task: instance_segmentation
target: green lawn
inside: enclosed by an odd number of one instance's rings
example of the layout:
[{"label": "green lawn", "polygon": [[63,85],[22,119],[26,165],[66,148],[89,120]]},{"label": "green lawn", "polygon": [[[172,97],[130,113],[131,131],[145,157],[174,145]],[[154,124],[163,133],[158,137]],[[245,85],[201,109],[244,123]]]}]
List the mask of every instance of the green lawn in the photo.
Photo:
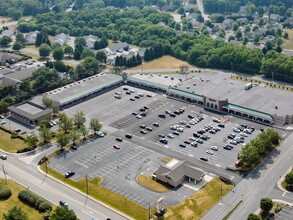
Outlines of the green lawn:
[{"label": "green lawn", "polygon": [[14,153],[26,147],[27,147],[23,140],[22,140],[18,138],[11,139],[11,134],[7,132],[0,129],[0,148],[5,151],[7,152]]},{"label": "green lawn", "polygon": [[283,40],[284,42],[282,47],[284,48],[282,49],[286,49],[293,50],[293,29],[287,29],[286,32],[288,32],[289,35],[288,40],[284,39]]},{"label": "green lawn", "polygon": [[[94,198],[101,201],[130,216],[138,220],[145,220],[147,217],[147,209],[128,199],[124,197],[109,190],[101,185],[102,179],[100,178],[96,178],[89,181],[88,185],[89,187],[89,195]],[[61,174],[49,168],[48,169],[48,174],[76,188],[85,193],[86,193],[86,182],[84,178],[76,182],[70,179],[66,178]],[[45,172],[45,164],[41,165],[41,169]]]},{"label": "green lawn", "polygon": [[[9,209],[16,205],[20,207],[27,215],[29,220],[38,220],[43,219],[40,213],[35,209],[19,201],[18,196],[19,191],[21,191],[25,189],[24,187],[18,184],[11,180],[8,180],[8,186],[11,190],[12,191],[12,195],[9,199],[2,201],[0,201],[0,218],[2,219],[4,213],[7,213]],[[5,179],[0,178],[0,184],[4,184]]]},{"label": "green lawn", "polygon": [[223,182],[218,178],[215,178],[212,180],[201,189],[192,196],[188,198],[180,204],[171,207],[167,207],[167,212],[165,215],[165,220],[179,220],[198,219],[206,213],[209,209],[213,207],[213,205],[219,201],[221,197],[221,186],[223,195],[224,196],[232,189],[232,185],[228,185]]}]

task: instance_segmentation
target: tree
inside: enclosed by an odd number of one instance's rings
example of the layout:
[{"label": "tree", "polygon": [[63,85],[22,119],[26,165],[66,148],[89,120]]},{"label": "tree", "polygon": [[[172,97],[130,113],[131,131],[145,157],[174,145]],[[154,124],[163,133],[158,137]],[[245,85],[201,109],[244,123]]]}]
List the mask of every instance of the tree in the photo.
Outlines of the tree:
[{"label": "tree", "polygon": [[88,48],[84,48],[81,55],[81,59],[83,59],[87,57],[95,57],[95,55],[93,51],[92,50]]},{"label": "tree", "polygon": [[288,173],[285,177],[285,182],[290,188],[293,184],[293,172]]},{"label": "tree", "polygon": [[80,127],[81,135],[82,133],[84,140],[88,134],[88,130],[84,125]]},{"label": "tree", "polygon": [[52,138],[52,134],[53,135],[51,130],[49,129],[51,128],[45,127],[41,127],[40,130],[39,134],[43,141],[45,143],[50,142],[48,141]]},{"label": "tree", "polygon": [[42,103],[48,108],[52,108],[53,103],[51,99],[45,97],[42,99]]},{"label": "tree", "polygon": [[20,207],[16,206],[14,206],[6,213],[8,214],[3,214],[3,219],[6,220],[28,220],[28,218],[26,214],[26,213],[23,212]]},{"label": "tree", "polygon": [[236,22],[235,22],[232,27],[232,29],[235,33],[239,28],[239,24]]},{"label": "tree", "polygon": [[288,32],[285,32],[284,34],[284,38],[287,39],[288,39],[289,35]]},{"label": "tree", "polygon": [[281,37],[278,37],[276,40],[276,45],[279,47],[282,45],[283,41]]},{"label": "tree", "polygon": [[77,217],[74,212],[73,210],[69,209],[69,207],[67,206],[60,206],[56,208],[55,212],[53,212],[50,218],[50,220],[76,220],[77,218]]},{"label": "tree", "polygon": [[273,42],[269,40],[265,42],[265,46],[267,50],[272,50],[273,48]]},{"label": "tree", "polygon": [[56,136],[58,145],[62,148],[69,144],[70,143],[70,139],[71,139],[70,135],[63,132],[60,132],[59,134],[58,132]]},{"label": "tree", "polygon": [[64,53],[68,55],[68,57],[72,57],[71,56],[74,52],[73,48],[71,46],[67,45],[66,46],[64,50]]},{"label": "tree", "polygon": [[73,141],[74,146],[75,144],[75,142],[80,138],[80,134],[78,132],[74,132],[73,133],[72,132],[70,136],[72,143]]},{"label": "tree", "polygon": [[22,33],[17,33],[15,37],[16,38],[16,42],[20,43],[22,45],[26,44],[26,39]]},{"label": "tree", "polygon": [[24,140],[25,143],[30,147],[36,147],[37,143],[38,143],[38,139],[36,135],[34,133],[32,134],[27,136]]},{"label": "tree", "polygon": [[270,211],[272,209],[273,205],[272,199],[268,198],[262,198],[260,202],[260,208],[261,208],[263,213],[265,214],[263,215],[267,215]]},{"label": "tree", "polygon": [[66,115],[67,114],[62,113],[61,115],[60,113],[59,127],[63,132],[68,133],[71,128],[72,128],[73,124],[73,120]]},{"label": "tree", "polygon": [[176,22],[174,26],[174,29],[178,31],[181,30],[181,26],[180,23]]},{"label": "tree", "polygon": [[259,216],[255,214],[252,213],[251,212],[247,218],[247,220],[261,220]]},{"label": "tree", "polygon": [[85,114],[81,111],[77,112],[73,117],[74,121],[75,126],[76,125],[78,129],[82,126],[83,126],[86,121]]},{"label": "tree", "polygon": [[100,131],[102,127],[102,125],[99,121],[98,118],[93,118],[95,119],[91,119],[90,124],[90,128],[95,131]]},{"label": "tree", "polygon": [[64,56],[64,51],[62,47],[57,47],[59,48],[55,48],[53,51],[53,56],[54,60],[58,61],[63,60]]},{"label": "tree", "polygon": [[17,51],[21,49],[22,48],[22,44],[18,42],[15,42],[12,46],[13,51],[14,50],[18,50]]},{"label": "tree", "polygon": [[245,45],[249,42],[249,38],[246,36],[244,36],[242,41],[243,45]]},{"label": "tree", "polygon": [[11,38],[7,36],[2,36],[4,37],[0,37],[0,46],[7,47],[12,41],[12,39]]},{"label": "tree", "polygon": [[260,35],[259,34],[255,34],[253,38],[253,42],[255,43],[259,43],[260,39]]},{"label": "tree", "polygon": [[101,62],[104,63],[106,63],[107,57],[107,55],[102,51],[97,51],[96,55],[96,59]]},{"label": "tree", "polygon": [[235,35],[235,37],[238,41],[239,40],[242,38],[242,33],[240,29],[238,29]]},{"label": "tree", "polygon": [[43,43],[39,48],[39,55],[44,58],[48,57],[50,55],[51,51],[51,47],[47,44]]}]

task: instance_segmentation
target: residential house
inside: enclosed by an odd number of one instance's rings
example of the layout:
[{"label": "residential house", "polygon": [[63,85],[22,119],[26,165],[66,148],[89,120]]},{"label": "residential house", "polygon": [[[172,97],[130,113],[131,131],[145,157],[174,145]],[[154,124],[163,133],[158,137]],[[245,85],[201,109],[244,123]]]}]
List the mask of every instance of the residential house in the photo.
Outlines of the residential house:
[{"label": "residential house", "polygon": [[286,19],[285,22],[287,22],[291,25],[293,26],[293,17],[290,17]]},{"label": "residential house", "polygon": [[240,42],[242,41],[232,40],[229,42],[236,46],[241,46],[242,44],[242,42]]},{"label": "residential house", "polygon": [[4,65],[9,61],[11,61],[13,63],[20,61],[23,57],[19,55],[12,53],[6,53],[8,52],[4,53],[0,52],[0,65]]},{"label": "residential house", "polygon": [[5,30],[1,32],[0,37],[6,36],[12,38],[15,34],[16,33],[12,30]]},{"label": "residential house", "polygon": [[241,6],[239,10],[240,16],[243,17],[247,17],[247,10],[245,6]]},{"label": "residential house", "polygon": [[130,45],[125,42],[118,42],[120,43],[116,43],[111,45],[107,47],[111,52],[115,54],[115,52],[122,52],[124,50],[128,51],[130,49]]},{"label": "residential house", "polygon": [[271,35],[266,35],[268,36],[264,37],[263,41],[266,42],[266,41],[270,41],[275,42],[275,36]]},{"label": "residential house", "polygon": [[219,31],[220,29],[219,25],[215,25],[212,29],[212,32],[213,34]]},{"label": "residential house", "polygon": [[193,29],[198,30],[200,30],[203,25],[204,24],[199,22],[194,18],[193,17],[190,21],[192,25]]},{"label": "residential house", "polygon": [[269,18],[271,22],[272,21],[279,21],[281,17],[280,15],[276,14],[270,14]]},{"label": "residential house", "polygon": [[87,47],[91,49],[94,49],[94,46],[95,42],[100,40],[100,38],[96,36],[92,35],[87,35],[89,36],[84,36],[84,38],[86,42]]},{"label": "residential house", "polygon": [[264,36],[266,34],[267,30],[266,28],[259,28],[254,31],[255,34],[259,34],[260,36]]},{"label": "residential house", "polygon": [[70,37],[68,34],[62,33],[60,34],[59,34],[55,36],[53,41],[54,43],[58,43],[62,45],[62,46],[66,44]]},{"label": "residential house", "polygon": [[254,12],[252,16],[254,20],[258,20],[259,18],[260,17],[258,12]]},{"label": "residential house", "polygon": [[40,32],[38,31],[33,31],[35,32],[30,32],[26,34],[25,35],[26,41],[26,45],[35,45],[38,33]]},{"label": "residential house", "polygon": [[203,171],[199,169],[189,165],[187,165],[185,161],[181,161],[174,159],[173,159],[165,165],[160,166],[156,172],[152,176],[154,180],[160,181],[173,187],[177,187],[183,183],[185,181],[191,182],[195,184],[196,184],[202,180],[205,175]]},{"label": "residential house", "polygon": [[231,29],[234,21],[231,19],[225,19],[220,26],[220,29],[227,30]]}]

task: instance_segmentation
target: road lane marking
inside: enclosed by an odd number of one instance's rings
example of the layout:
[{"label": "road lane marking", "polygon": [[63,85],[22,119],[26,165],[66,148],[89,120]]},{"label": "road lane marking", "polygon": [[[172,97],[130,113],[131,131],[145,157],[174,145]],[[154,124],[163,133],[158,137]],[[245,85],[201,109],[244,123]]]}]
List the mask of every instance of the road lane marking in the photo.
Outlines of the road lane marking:
[{"label": "road lane marking", "polygon": [[282,195],[284,197],[286,193],[285,191]]},{"label": "road lane marking", "polygon": [[90,167],[86,165],[85,164],[78,161],[74,161],[75,164],[76,162],[76,164],[85,168],[86,168]]},{"label": "road lane marking", "polygon": [[195,156],[191,154],[187,154],[189,155],[188,156],[193,157]]}]

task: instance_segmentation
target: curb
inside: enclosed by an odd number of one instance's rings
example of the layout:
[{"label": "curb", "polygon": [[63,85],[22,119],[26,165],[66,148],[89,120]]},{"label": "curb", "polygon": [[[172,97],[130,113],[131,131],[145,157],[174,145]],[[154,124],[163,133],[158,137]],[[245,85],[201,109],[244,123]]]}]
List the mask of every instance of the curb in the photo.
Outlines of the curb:
[{"label": "curb", "polygon": [[285,178],[286,175],[292,170],[292,166],[290,166],[290,168],[284,173],[286,174],[283,174],[280,178],[277,183],[278,188],[282,191],[290,194],[293,194],[293,193],[287,190],[282,187],[281,183]]},{"label": "curb", "polygon": [[134,219],[130,217],[125,215],[125,214],[106,204],[96,199],[91,197],[92,196],[87,196],[86,194],[75,188],[66,184],[63,182],[49,175],[48,175],[41,170],[39,165],[38,164],[37,168],[40,173],[53,180],[74,191],[85,197],[102,206],[108,209],[109,209],[122,217],[123,217],[129,220],[134,220]]}]

